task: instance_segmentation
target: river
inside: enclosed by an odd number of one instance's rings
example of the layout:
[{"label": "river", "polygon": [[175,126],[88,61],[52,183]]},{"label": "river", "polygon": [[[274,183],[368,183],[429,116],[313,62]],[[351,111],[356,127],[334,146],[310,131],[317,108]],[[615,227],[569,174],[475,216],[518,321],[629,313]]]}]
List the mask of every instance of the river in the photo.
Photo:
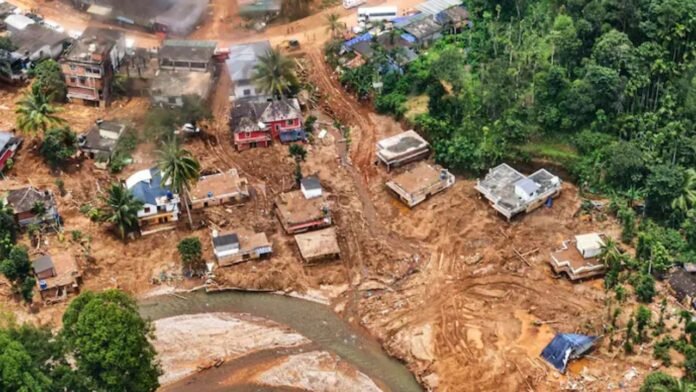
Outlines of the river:
[{"label": "river", "polygon": [[376,340],[343,320],[327,306],[314,302],[276,294],[235,291],[212,293],[198,291],[184,295],[185,299],[167,295],[147,298],[139,302],[140,312],[143,317],[155,320],[179,315],[215,312],[246,313],[271,320],[290,327],[327,351],[335,353],[380,384],[395,392],[419,392],[423,390],[414,377],[402,363],[386,354]]}]

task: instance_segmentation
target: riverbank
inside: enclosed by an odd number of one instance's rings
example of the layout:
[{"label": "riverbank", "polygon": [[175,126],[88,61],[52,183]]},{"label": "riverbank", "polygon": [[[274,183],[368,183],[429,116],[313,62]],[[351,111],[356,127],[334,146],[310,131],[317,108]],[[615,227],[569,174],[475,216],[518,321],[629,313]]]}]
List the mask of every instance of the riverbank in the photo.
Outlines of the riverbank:
[{"label": "riverbank", "polygon": [[318,391],[422,391],[412,374],[399,362],[387,355],[373,338],[342,320],[328,307],[319,303],[277,294],[234,291],[211,293],[197,292],[143,298],[140,302],[141,314],[154,320],[155,332],[154,344],[165,372],[161,379],[165,391],[181,391],[194,389],[209,390],[248,385],[260,385]]}]

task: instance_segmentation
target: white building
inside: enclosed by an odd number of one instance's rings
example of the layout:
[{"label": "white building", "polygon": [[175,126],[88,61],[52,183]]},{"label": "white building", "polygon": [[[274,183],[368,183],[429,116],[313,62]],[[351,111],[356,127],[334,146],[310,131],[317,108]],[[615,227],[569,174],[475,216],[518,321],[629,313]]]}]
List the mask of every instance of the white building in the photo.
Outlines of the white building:
[{"label": "white building", "polygon": [[233,45],[230,48],[229,58],[227,61],[227,66],[233,86],[230,92],[230,101],[241,98],[256,98],[265,99],[265,94],[257,88],[252,80],[254,72],[254,68],[258,61],[258,57],[267,54],[271,49],[270,41],[260,41],[245,44]]},{"label": "white building", "polygon": [[135,198],[143,202],[143,207],[138,213],[139,225],[141,230],[141,234],[145,235],[163,230],[174,229],[179,218],[180,213],[179,204],[180,202],[179,195],[171,191],[168,184],[162,184],[162,174],[158,168],[152,168],[139,171],[134,174],[126,180],[126,186],[133,194]]},{"label": "white building", "polygon": [[322,196],[322,188],[318,178],[313,176],[302,178],[301,183],[301,191],[306,199],[310,199],[317,198]]},{"label": "white building", "polygon": [[597,257],[602,253],[602,249],[605,244],[604,243],[600,235],[596,233],[589,233],[591,234],[576,235],[575,237],[576,247],[578,251],[585,259]]}]

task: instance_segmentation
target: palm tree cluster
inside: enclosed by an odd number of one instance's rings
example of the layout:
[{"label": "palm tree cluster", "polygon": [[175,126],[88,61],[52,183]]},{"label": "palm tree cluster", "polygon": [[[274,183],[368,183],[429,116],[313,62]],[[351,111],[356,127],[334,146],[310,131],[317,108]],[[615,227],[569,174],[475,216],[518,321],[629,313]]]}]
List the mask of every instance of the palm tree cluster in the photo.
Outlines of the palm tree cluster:
[{"label": "palm tree cluster", "polygon": [[684,182],[681,189],[680,195],[673,200],[670,206],[675,210],[681,211],[685,213],[691,208],[696,208],[696,169],[690,168],[684,173]]},{"label": "palm tree cluster", "polygon": [[20,131],[28,135],[35,136],[40,132],[44,132],[51,126],[64,124],[66,122],[57,115],[61,111],[51,104],[51,98],[45,94],[35,85],[35,88],[21,100],[17,104],[16,112],[17,116],[17,126]]},{"label": "palm tree cluster", "polygon": [[254,68],[254,72],[252,79],[257,86],[265,93],[272,95],[275,97],[282,98],[295,87],[299,84],[295,71],[295,61],[285,56],[277,49],[272,49],[257,58],[258,62]]},{"label": "palm tree cluster", "polygon": [[341,22],[338,14],[332,13],[326,16],[327,22],[327,27],[326,31],[330,33],[332,38],[336,38],[342,30],[344,30],[346,27],[345,23]]},{"label": "palm tree cluster", "polygon": [[120,184],[114,183],[109,188],[106,196],[101,197],[104,204],[104,220],[113,224],[117,230],[121,238],[125,239],[127,233],[132,230],[138,228],[138,219],[137,212],[143,207],[143,203],[139,200],[135,198],[131,191]]}]

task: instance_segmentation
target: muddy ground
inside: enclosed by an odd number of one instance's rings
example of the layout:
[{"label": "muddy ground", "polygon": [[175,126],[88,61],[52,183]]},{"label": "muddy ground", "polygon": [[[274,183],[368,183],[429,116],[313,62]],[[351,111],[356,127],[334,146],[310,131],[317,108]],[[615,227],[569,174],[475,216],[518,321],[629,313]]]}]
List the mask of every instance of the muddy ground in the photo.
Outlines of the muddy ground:
[{"label": "muddy ground", "polygon": [[[225,43],[268,37],[276,43],[302,32],[302,76],[317,88],[314,112],[330,135],[307,146],[309,154],[303,169],[304,175],[317,174],[328,192],[338,230],[342,256],[339,262],[310,267],[302,264],[292,237],[286,235],[272,214],[272,200],[279,193],[293,188],[293,164],[285,145],[236,153],[227,124],[229,83],[224,72],[211,103],[216,119],[206,127],[207,138],[191,140],[187,145],[201,161],[204,171],[235,169],[248,178],[255,192],[250,202],[241,205],[207,210],[202,218],[210,226],[192,231],[186,228],[123,242],[106,226],[96,225],[78,211],[85,204],[97,205],[106,185],[154,163],[154,146],[145,140],[139,145],[134,164],[116,176],[95,169],[90,161],[72,163],[59,173],[50,172],[27,140],[0,191],[27,184],[58,190],[54,180],[63,179],[67,193],[57,198],[65,223],[63,235],[47,234],[34,254],[68,249],[84,268],[84,290],[118,287],[138,296],[170,287],[190,288],[202,282],[181,278],[176,244],[184,237],[199,235],[210,258],[210,230],[242,227],[267,233],[274,246],[274,257],[220,270],[215,277],[220,285],[231,287],[307,292],[325,285],[347,285],[349,290],[333,299],[332,306],[348,320],[360,325],[379,338],[390,353],[406,362],[424,384],[440,391],[544,390],[553,391],[576,385],[592,391],[622,385],[628,390],[636,390],[642,378],[655,365],[649,345],[638,355],[626,357],[603,342],[592,356],[572,366],[569,376],[560,376],[539,359],[539,353],[557,331],[601,334],[608,313],[601,281],[597,280],[573,284],[553,276],[547,264],[548,253],[571,235],[597,231],[616,236],[619,228],[611,218],[603,222],[578,220],[574,215],[582,202],[575,187],[567,182],[552,209],[543,208],[507,223],[473,191],[474,180],[459,177],[454,187],[410,210],[388,195],[383,184],[390,175],[374,164],[375,141],[404,129],[392,119],[376,115],[342,90],[321,59],[320,42],[325,38],[324,11],[291,25],[277,25],[260,34],[245,32],[225,21],[235,13],[220,11],[228,2],[214,0],[210,19],[193,37],[218,38]],[[62,115],[78,133],[97,119],[128,119],[140,130],[148,105],[144,99],[120,100],[107,110],[64,104]],[[2,305],[18,314],[20,319],[58,325],[66,303],[31,309],[3,294]],[[23,90],[0,90],[0,127],[14,129],[14,107]],[[330,126],[335,118],[353,127],[348,155],[340,134]],[[669,315],[680,309],[670,300]],[[627,317],[633,304],[628,304],[622,317]],[[0,284],[0,291],[7,294],[7,287]],[[347,20],[353,16],[341,11]],[[74,240],[73,231],[82,234]],[[75,25],[82,19],[74,15]]]}]

